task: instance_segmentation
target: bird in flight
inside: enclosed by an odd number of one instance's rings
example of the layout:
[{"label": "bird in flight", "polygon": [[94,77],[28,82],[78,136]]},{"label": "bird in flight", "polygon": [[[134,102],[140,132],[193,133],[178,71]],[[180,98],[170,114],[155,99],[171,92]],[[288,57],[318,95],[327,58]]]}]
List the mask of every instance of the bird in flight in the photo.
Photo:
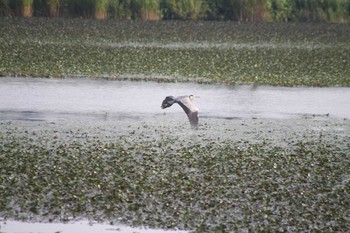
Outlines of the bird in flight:
[{"label": "bird in flight", "polygon": [[161,107],[163,109],[167,108],[171,106],[175,103],[179,104],[185,112],[186,113],[191,125],[193,129],[198,129],[198,123],[199,119],[198,114],[198,107],[193,104],[192,101],[195,98],[199,98],[198,96],[190,95],[188,96],[177,96],[179,97],[167,96],[163,101]]}]

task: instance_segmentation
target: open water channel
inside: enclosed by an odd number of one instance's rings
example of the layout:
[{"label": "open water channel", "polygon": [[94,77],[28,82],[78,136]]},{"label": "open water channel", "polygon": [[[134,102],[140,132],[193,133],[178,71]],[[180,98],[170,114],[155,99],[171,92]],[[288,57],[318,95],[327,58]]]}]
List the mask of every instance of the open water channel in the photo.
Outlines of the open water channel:
[{"label": "open water channel", "polygon": [[165,96],[172,95],[176,96],[193,94],[202,97],[193,101],[199,108],[201,118],[233,119],[242,118],[291,118],[306,115],[326,115],[337,118],[350,118],[350,88],[334,87],[330,88],[257,86],[239,85],[235,86],[180,83],[166,83],[96,80],[80,79],[53,79],[31,78],[0,78],[0,120],[45,120],[52,121],[59,120],[92,118],[98,120],[137,119],[148,116],[153,116],[169,112],[182,113],[182,109],[178,106],[162,110],[160,105]]}]

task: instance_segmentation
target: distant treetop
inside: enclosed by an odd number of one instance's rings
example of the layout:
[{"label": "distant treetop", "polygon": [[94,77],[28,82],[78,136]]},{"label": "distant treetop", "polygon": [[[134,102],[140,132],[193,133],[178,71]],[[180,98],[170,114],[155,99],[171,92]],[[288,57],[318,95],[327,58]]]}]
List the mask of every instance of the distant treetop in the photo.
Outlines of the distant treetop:
[{"label": "distant treetop", "polygon": [[348,23],[350,14],[350,0],[0,0],[0,15],[9,17],[14,16],[31,17],[35,16],[46,17],[71,17],[94,18],[102,20],[107,19],[121,19],[164,20],[172,19],[189,20],[222,20],[245,21],[269,21],[318,22],[327,22]]}]

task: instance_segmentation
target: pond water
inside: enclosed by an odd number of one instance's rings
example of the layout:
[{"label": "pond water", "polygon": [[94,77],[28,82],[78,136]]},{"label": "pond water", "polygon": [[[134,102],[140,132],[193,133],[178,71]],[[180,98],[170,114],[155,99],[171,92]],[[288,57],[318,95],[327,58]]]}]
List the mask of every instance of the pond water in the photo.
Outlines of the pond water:
[{"label": "pond water", "polygon": [[144,116],[153,116],[170,112],[174,114],[183,114],[179,105],[163,110],[159,106],[166,95],[171,95],[175,96],[193,94],[202,97],[193,101],[200,108],[200,117],[205,118],[230,119],[245,118],[290,118],[308,115],[328,115],[337,118],[350,118],[350,88],[340,88],[284,87],[237,85],[236,86],[195,84],[191,83],[166,83],[96,80],[86,79],[53,79],[31,78],[0,78],[0,120],[57,120],[90,118],[98,120],[129,119],[138,119]]},{"label": "pond water", "polygon": [[[161,102],[166,95],[184,95],[193,94],[202,97],[194,100],[200,111],[200,117],[205,118],[207,122],[212,120],[227,121],[227,123],[235,123],[234,119],[251,119],[255,118],[268,119],[287,119],[298,118],[311,115],[319,115],[342,119],[346,118],[350,119],[350,88],[321,88],[299,87],[292,88],[282,87],[238,85],[234,86],[222,85],[208,85],[188,83],[166,83],[96,80],[86,79],[54,79],[32,78],[0,78],[0,120],[25,120],[18,123],[33,123],[28,121],[62,121],[62,124],[54,124],[59,127],[71,119],[86,120],[92,120],[93,124],[105,121],[128,120],[128,124],[132,124],[144,117],[152,117],[157,124],[164,113],[185,117],[182,109],[176,105],[165,110],[160,109]],[[180,232],[157,229],[133,228],[128,226],[91,223],[87,221],[78,221],[67,223],[36,223],[12,221],[0,219],[0,233],[59,232],[135,232]],[[253,137],[259,140],[264,137],[272,140],[276,138],[293,137],[309,122],[296,125],[294,120],[288,120],[288,124],[277,124],[276,137],[271,133],[266,134],[262,133],[264,127],[273,127],[269,124],[258,127],[259,122],[250,123],[252,128],[246,129],[241,134],[239,129],[228,132],[228,136],[232,137],[232,132],[240,136]],[[345,129],[338,125],[339,129],[335,129],[328,134],[332,134],[336,131],[336,136],[348,134],[348,128]],[[323,125],[317,125],[309,128],[322,129]],[[116,122],[106,122],[107,125],[114,125]],[[256,128],[260,133],[256,135],[249,132],[256,132]],[[115,133],[119,128],[110,131]],[[215,127],[215,131],[222,132]],[[226,123],[223,127],[227,127]]]},{"label": "pond water", "polygon": [[186,231],[170,230],[154,229],[131,227],[121,225],[117,226],[108,224],[97,223],[93,223],[88,221],[78,221],[70,223],[36,223],[13,221],[0,221],[0,233],[41,233],[45,232],[76,233],[103,233],[112,232],[135,233],[183,233]]}]

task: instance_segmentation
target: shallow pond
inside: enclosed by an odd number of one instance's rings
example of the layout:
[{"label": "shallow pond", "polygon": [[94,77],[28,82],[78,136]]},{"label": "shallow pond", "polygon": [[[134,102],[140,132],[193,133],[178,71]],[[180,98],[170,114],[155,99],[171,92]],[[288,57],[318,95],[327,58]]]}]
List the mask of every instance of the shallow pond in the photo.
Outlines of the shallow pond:
[{"label": "shallow pond", "polygon": [[[3,161],[0,171],[9,174],[17,169],[20,160],[31,168],[27,174],[38,174],[28,186],[18,185],[11,187],[13,181],[9,179],[3,186],[8,189],[0,200],[5,200],[13,190],[19,190],[8,200],[14,200],[23,209],[19,212],[12,202],[4,202],[10,208],[0,215],[0,232],[105,232],[109,231],[130,232],[167,232],[158,228],[168,229],[170,218],[171,228],[192,230],[202,224],[214,229],[224,222],[229,229],[247,231],[268,231],[264,226],[275,227],[268,230],[288,229],[296,232],[310,230],[310,225],[315,224],[315,229],[326,229],[327,224],[335,224],[333,229],[345,229],[347,225],[346,217],[348,212],[343,201],[348,199],[348,193],[342,190],[348,179],[344,172],[349,170],[348,155],[349,148],[350,88],[290,88],[240,85],[236,86],[145,82],[116,81],[80,79],[0,78],[0,136],[4,146],[0,147]],[[202,96],[194,101],[201,113],[200,129],[189,133],[186,116],[178,105],[162,111],[160,104],[165,96],[192,94]],[[48,217],[34,216],[31,209],[31,200],[44,201],[36,209],[41,213],[46,213],[47,206],[59,206],[59,214],[48,209]],[[104,224],[91,224],[87,221],[78,220],[91,218],[108,223],[111,217],[114,225]],[[52,199],[51,191],[56,192],[58,186],[66,199]],[[335,213],[342,218],[336,223],[330,221],[329,213]],[[73,216],[72,223],[47,223],[51,219],[65,222]],[[91,194],[101,193],[101,199],[96,199],[91,205]],[[156,230],[134,228],[126,226],[153,226]],[[115,190],[116,184],[124,184],[124,177],[130,185]],[[39,195],[33,191],[39,183],[44,187]],[[71,211],[61,207],[63,202],[72,206]],[[12,219],[28,219],[34,222],[16,222]],[[144,207],[136,211],[129,211],[136,205]],[[85,173],[101,167],[101,172]],[[84,209],[80,212],[73,208],[81,205]],[[42,155],[42,159],[36,160],[37,153]],[[102,192],[98,180],[103,180]],[[40,177],[49,177],[49,183]],[[206,208],[214,203],[215,209]],[[300,187],[301,192],[296,192],[295,187]],[[55,164],[54,169],[46,164]],[[13,177],[22,177],[20,172]],[[188,203],[197,203],[189,208]],[[115,172],[116,164],[121,168]],[[46,223],[35,223],[36,219]],[[9,160],[7,153],[14,157]]]},{"label": "shallow pond", "polygon": [[0,120],[12,120],[16,119],[27,120],[60,120],[76,118],[95,118],[99,120],[128,119],[138,119],[144,116],[152,116],[170,112],[182,114],[182,109],[178,106],[163,110],[159,106],[166,95],[182,95],[193,94],[202,97],[195,100],[195,104],[199,107],[202,118],[234,119],[241,118],[291,118],[306,115],[328,115],[337,118],[350,118],[350,88],[322,88],[300,87],[289,88],[285,87],[259,86],[240,85],[236,86],[195,84],[191,83],[166,83],[96,80],[82,79],[52,79],[30,78],[0,78]]},{"label": "shallow pond", "polygon": [[32,223],[28,222],[8,221],[0,221],[0,233],[25,233],[29,232],[33,233],[46,232],[51,232],[74,233],[105,233],[109,232],[140,233],[184,233],[185,231],[166,230],[156,229],[141,228],[124,226],[116,226],[108,224],[95,223],[87,221],[80,221],[69,223]]}]

